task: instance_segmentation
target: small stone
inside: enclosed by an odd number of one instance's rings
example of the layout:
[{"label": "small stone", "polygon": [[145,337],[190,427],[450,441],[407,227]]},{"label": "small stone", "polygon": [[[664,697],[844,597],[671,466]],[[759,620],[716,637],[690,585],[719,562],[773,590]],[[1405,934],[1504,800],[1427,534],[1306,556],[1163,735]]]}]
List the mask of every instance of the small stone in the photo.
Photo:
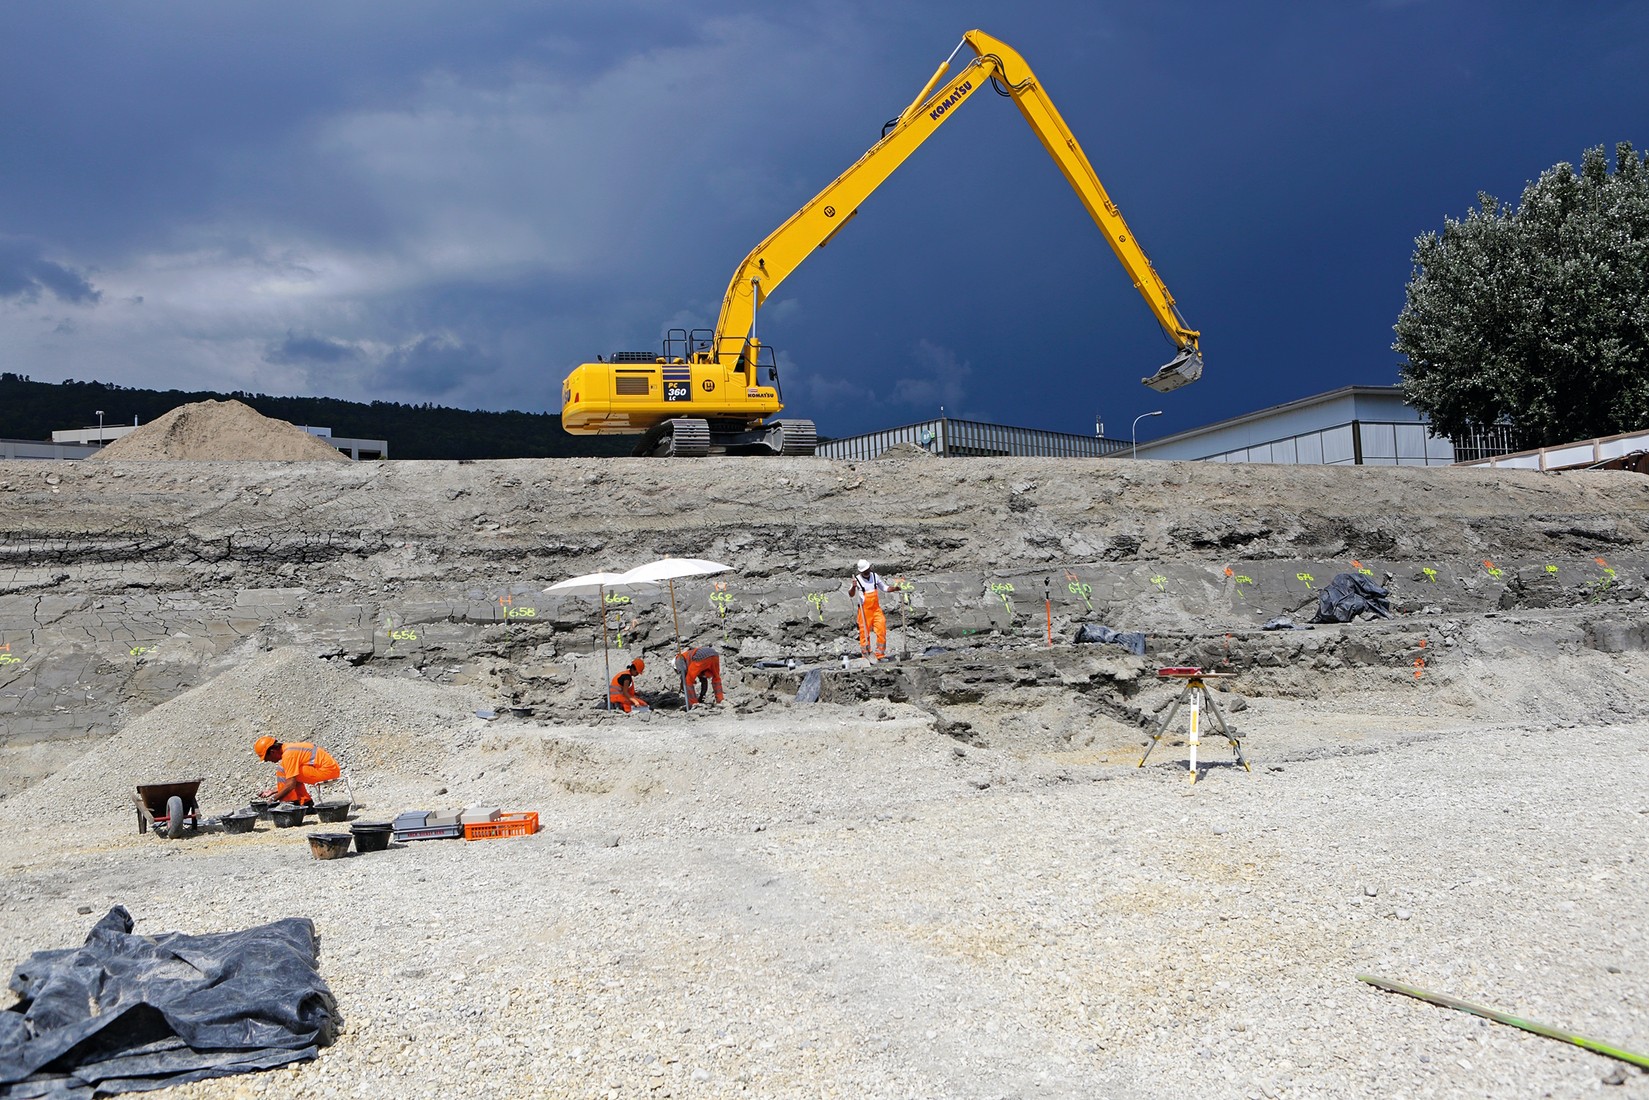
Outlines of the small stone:
[{"label": "small stone", "polygon": [[1603,1084],[1611,1086],[1621,1086],[1625,1084],[1626,1080],[1626,1071],[1624,1067],[1617,1065],[1610,1073],[1601,1079]]},{"label": "small stone", "polygon": [[1363,888],[1363,892],[1364,896],[1371,898],[1378,896],[1378,889],[1371,885],[1365,885]]},{"label": "small stone", "polygon": [[617,834],[607,834],[598,839],[598,846],[606,848],[615,848],[619,846],[620,839]]},{"label": "small stone", "polygon": [[1228,831],[1227,827],[1222,825],[1217,825],[1212,827],[1212,833],[1215,835],[1225,835]]},{"label": "small stone", "polygon": [[1612,974],[1618,974],[1622,973],[1622,969],[1619,966],[1609,965],[1605,967],[1606,972]]},{"label": "small stone", "polygon": [[1403,909],[1398,909],[1394,911],[1393,916],[1400,921],[1406,921],[1411,919],[1412,914],[1409,910]]},{"label": "small stone", "polygon": [[93,907],[86,905],[82,905],[77,908],[77,913],[81,915],[90,915],[93,911]]}]

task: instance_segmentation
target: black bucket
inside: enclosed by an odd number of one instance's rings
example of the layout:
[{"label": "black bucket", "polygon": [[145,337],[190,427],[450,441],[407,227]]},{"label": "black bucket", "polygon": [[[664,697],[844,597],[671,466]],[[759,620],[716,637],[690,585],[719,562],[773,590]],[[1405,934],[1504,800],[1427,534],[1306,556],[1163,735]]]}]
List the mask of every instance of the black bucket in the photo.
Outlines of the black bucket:
[{"label": "black bucket", "polygon": [[313,858],[320,860],[340,858],[347,854],[350,846],[351,834],[337,833],[312,833],[307,837]]},{"label": "black bucket", "polygon": [[277,828],[286,828],[302,826],[305,812],[303,807],[295,805],[282,805],[271,808],[270,813],[271,818]]},{"label": "black bucket", "polygon": [[247,809],[238,811],[224,816],[220,819],[223,828],[226,833],[242,834],[252,832],[260,815],[254,810]]},{"label": "black bucket", "polygon": [[317,803],[314,808],[319,821],[323,823],[340,823],[348,820],[348,816],[352,803],[347,801]]},{"label": "black bucket", "polygon": [[355,823],[351,828],[356,851],[360,853],[382,851],[388,848],[393,830],[393,823]]}]

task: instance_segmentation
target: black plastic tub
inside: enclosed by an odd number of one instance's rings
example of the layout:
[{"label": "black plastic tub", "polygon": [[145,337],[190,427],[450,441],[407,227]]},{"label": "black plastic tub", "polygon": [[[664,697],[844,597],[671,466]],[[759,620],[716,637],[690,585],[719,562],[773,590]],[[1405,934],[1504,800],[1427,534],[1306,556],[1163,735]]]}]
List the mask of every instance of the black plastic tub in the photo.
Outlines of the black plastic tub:
[{"label": "black plastic tub", "polygon": [[316,803],[314,807],[318,820],[323,823],[340,823],[346,821],[352,804],[348,801]]},{"label": "black plastic tub", "polygon": [[229,833],[242,834],[252,832],[260,815],[254,810],[247,809],[234,812],[223,816],[220,820],[225,832]]},{"label": "black plastic tub", "polygon": [[312,833],[307,838],[312,854],[317,860],[324,860],[340,858],[347,854],[350,846],[351,835],[346,833]]},{"label": "black plastic tub", "polygon": [[303,822],[305,811],[303,807],[294,805],[284,805],[271,808],[269,815],[277,828],[287,828],[301,826]]},{"label": "black plastic tub", "polygon": [[351,828],[356,851],[360,853],[373,852],[386,850],[390,842],[393,830],[393,823],[355,823]]}]

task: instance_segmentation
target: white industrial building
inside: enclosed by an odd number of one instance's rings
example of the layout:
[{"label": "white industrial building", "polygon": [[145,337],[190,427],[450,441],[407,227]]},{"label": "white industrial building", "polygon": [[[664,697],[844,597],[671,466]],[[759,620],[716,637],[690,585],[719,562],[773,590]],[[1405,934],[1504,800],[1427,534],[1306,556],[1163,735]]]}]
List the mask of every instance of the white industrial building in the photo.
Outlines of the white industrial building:
[{"label": "white industrial building", "polygon": [[1282,464],[1368,465],[1446,465],[1512,449],[1508,432],[1491,432],[1470,455],[1459,455],[1449,439],[1432,435],[1424,414],[1405,403],[1400,387],[1353,385],[1245,414],[1201,427],[1137,444],[1138,458]]},{"label": "white industrial building", "polygon": [[[1503,454],[1516,448],[1509,429],[1493,429],[1460,449],[1447,438],[1432,435],[1425,415],[1405,403],[1400,387],[1353,385],[1248,413],[1219,422],[1136,444],[1138,458],[1283,464],[1370,465],[1448,465]],[[1137,452],[1129,441],[944,418],[820,442],[817,453],[832,458],[870,459],[898,443],[913,444],[941,456],[1024,456],[1129,458]]]}]

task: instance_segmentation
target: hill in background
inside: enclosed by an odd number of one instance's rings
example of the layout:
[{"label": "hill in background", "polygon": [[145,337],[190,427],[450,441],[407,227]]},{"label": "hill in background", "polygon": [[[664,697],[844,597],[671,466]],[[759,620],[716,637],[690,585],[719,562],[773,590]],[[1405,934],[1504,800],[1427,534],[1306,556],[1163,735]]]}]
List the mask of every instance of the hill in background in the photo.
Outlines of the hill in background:
[{"label": "hill in background", "polygon": [[107,426],[146,424],[185,404],[233,398],[266,416],[301,426],[328,426],[337,437],[387,439],[394,459],[493,459],[551,457],[595,457],[628,454],[633,441],[624,437],[587,437],[570,435],[561,428],[559,414],[463,410],[427,404],[413,405],[390,402],[360,403],[320,397],[279,397],[241,392],[154,390],[131,388],[94,381],[38,382],[16,373],[0,373],[0,438],[49,440],[52,431],[96,425],[99,409]]}]

